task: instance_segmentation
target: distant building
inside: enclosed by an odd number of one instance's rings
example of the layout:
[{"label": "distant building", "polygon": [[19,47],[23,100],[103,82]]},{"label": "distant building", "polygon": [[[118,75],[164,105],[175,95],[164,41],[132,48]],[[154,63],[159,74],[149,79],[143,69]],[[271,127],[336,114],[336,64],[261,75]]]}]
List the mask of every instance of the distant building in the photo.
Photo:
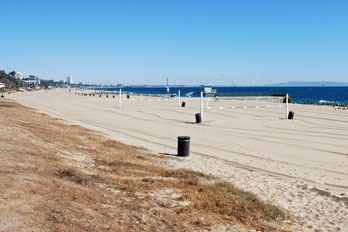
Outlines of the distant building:
[{"label": "distant building", "polygon": [[69,84],[73,84],[72,76],[68,76],[67,79],[67,83]]},{"label": "distant building", "polygon": [[38,84],[39,86],[40,82],[40,81],[38,77],[31,75],[27,78],[24,78],[23,81],[24,81],[28,84],[30,85],[35,84],[35,85]]},{"label": "distant building", "polygon": [[65,80],[60,80],[59,83],[64,84],[65,84]]},{"label": "distant building", "polygon": [[0,89],[5,88],[5,84],[0,82]]},{"label": "distant building", "polygon": [[14,74],[14,78],[21,80],[23,79],[23,73],[17,72]]}]

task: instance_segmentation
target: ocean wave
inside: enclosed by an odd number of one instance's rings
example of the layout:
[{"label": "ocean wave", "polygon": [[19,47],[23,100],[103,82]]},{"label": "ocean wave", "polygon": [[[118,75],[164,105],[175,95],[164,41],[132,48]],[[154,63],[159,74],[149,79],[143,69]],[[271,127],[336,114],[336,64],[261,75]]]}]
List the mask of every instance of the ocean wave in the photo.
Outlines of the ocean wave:
[{"label": "ocean wave", "polygon": [[336,102],[334,102],[325,100],[321,100],[320,99],[319,104],[331,104]]}]

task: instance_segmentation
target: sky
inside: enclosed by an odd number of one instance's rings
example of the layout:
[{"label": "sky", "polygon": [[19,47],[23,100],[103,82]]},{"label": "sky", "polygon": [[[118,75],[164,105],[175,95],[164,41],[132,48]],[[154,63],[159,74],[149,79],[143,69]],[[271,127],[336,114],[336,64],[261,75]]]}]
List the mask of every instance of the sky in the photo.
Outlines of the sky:
[{"label": "sky", "polygon": [[195,85],[207,84],[220,85],[263,85],[291,81],[329,81],[348,82],[348,1],[344,0],[112,0],[21,0],[0,0],[0,70],[23,72],[25,76],[34,75],[44,79],[62,80],[71,75],[74,81],[95,84],[132,84],[165,85],[168,77],[170,85],[178,84]]}]

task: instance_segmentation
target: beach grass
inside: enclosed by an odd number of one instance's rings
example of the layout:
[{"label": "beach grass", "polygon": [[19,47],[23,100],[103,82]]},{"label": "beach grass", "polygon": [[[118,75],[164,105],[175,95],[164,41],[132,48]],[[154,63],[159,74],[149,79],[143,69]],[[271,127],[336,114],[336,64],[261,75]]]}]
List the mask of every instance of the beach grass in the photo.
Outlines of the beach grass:
[{"label": "beach grass", "polygon": [[199,177],[209,181],[218,179],[212,175],[204,173],[199,171],[187,169],[182,170],[187,174],[185,175],[190,175]]}]

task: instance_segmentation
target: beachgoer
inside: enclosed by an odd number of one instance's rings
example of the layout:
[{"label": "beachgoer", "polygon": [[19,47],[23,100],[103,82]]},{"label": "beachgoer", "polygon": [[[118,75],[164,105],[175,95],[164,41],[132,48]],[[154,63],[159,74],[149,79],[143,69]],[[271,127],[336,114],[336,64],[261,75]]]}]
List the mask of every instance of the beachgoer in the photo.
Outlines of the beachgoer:
[{"label": "beachgoer", "polygon": [[215,102],[218,102],[219,101],[218,96],[219,95],[216,95],[215,100]]}]

